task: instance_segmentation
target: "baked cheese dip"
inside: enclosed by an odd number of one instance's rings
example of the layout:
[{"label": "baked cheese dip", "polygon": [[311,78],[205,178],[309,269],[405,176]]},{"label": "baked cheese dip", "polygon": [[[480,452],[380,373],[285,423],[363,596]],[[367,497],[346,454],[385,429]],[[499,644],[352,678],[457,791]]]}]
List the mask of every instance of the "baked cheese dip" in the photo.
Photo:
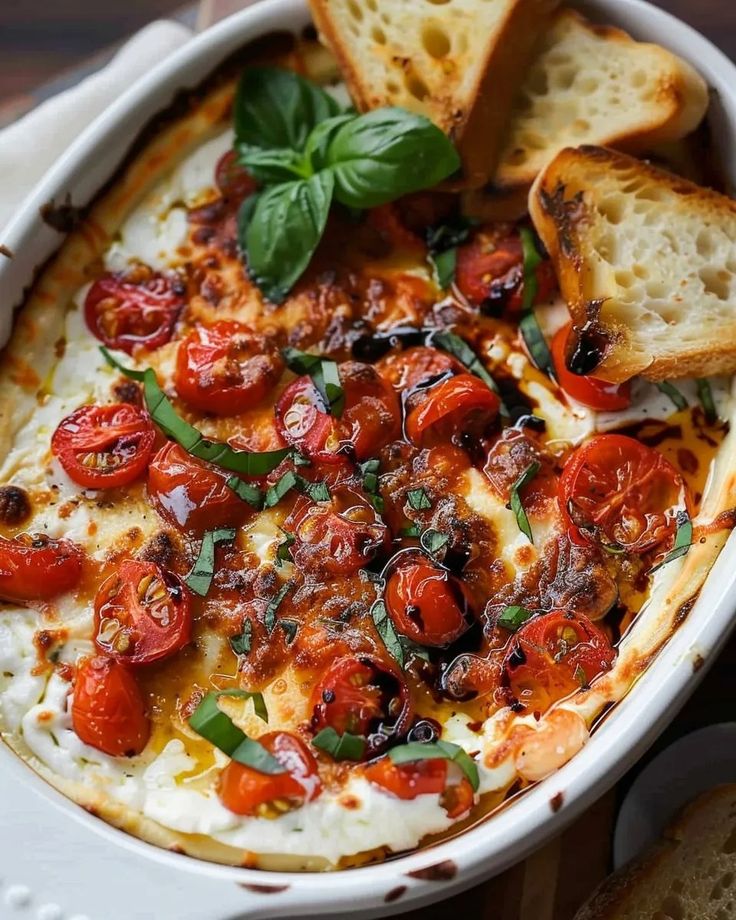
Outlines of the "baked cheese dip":
[{"label": "baked cheese dip", "polygon": [[731,378],[609,382],[596,376],[590,341],[571,325],[555,269],[527,216],[511,222],[470,219],[449,179],[461,165],[452,141],[425,117],[396,107],[356,114],[327,52],[301,39],[260,59],[253,55],[243,76],[220,75],[150,137],[75,227],[22,306],[0,368],[0,724],[4,741],[50,783],[109,822],[159,845],[217,862],[274,869],[332,870],[379,860],[463,829],[566,763],[583,747],[603,711],[620,700],[688,612],[733,523]]}]

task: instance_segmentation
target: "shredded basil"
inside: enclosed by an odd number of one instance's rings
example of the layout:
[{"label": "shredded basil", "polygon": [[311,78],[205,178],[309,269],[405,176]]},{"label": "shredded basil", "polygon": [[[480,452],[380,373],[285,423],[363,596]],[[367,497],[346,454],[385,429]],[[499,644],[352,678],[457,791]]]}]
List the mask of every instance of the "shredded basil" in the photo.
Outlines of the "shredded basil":
[{"label": "shredded basil", "polygon": [[294,620],[285,618],[283,619],[279,619],[277,625],[281,628],[284,633],[287,646],[292,644],[298,632],[298,622]]},{"label": "shredded basil", "polygon": [[418,511],[423,510],[430,509],[432,504],[424,488],[419,488],[415,489],[411,489],[406,493],[409,506],[414,510]]},{"label": "shredded basil", "polygon": [[673,385],[666,381],[661,381],[656,384],[657,389],[668,397],[675,406],[677,410],[682,411],[688,407],[688,402],[682,393]]},{"label": "shredded basil", "polygon": [[426,235],[426,240],[430,256],[430,262],[434,267],[437,285],[441,290],[447,290],[454,281],[457,259],[457,249],[468,237],[470,230],[475,222],[462,215],[458,215],[445,223],[429,228]]},{"label": "shredded basil", "polygon": [[[454,333],[445,331],[433,333],[429,340],[429,344],[440,348],[459,360],[470,372],[481,379],[494,393],[499,394],[499,388],[492,376],[483,365],[479,357],[467,343],[459,336]],[[508,414],[506,408],[502,406],[503,414]]]},{"label": "shredded basil", "polygon": [[429,759],[444,759],[455,763],[461,770],[469,781],[474,791],[478,791],[480,780],[477,765],[462,747],[446,741],[439,740],[435,742],[412,742],[392,748],[388,753],[389,758],[397,765]]},{"label": "shredded basil", "polygon": [[276,623],[276,617],[279,607],[290,590],[292,586],[290,582],[286,582],[281,587],[274,597],[270,601],[264,613],[264,624],[268,633],[272,632]]},{"label": "shredded basil", "polygon": [[287,471],[279,480],[266,491],[263,505],[267,508],[275,506],[294,488],[301,493],[306,495],[314,501],[329,501],[331,497],[327,484],[323,482],[310,482],[293,471]]},{"label": "shredded basil", "polygon": [[543,259],[537,249],[533,231],[525,227],[520,230],[523,254],[523,284],[522,317],[519,325],[519,329],[533,362],[539,370],[554,378],[554,367],[550,351],[533,309],[538,291],[538,282],[536,271]]},{"label": "shredded basil", "polygon": [[364,738],[347,732],[340,734],[333,728],[328,726],[317,734],[312,741],[313,746],[327,753],[337,761],[361,761],[365,752],[366,742]]},{"label": "shredded basil", "polygon": [[252,644],[252,624],[250,620],[246,619],[243,623],[241,633],[230,637],[229,642],[231,648],[235,655],[242,656],[249,654]]},{"label": "shredded basil", "polygon": [[276,553],[276,563],[278,567],[284,562],[291,561],[291,556],[289,551],[291,547],[295,542],[295,535],[286,531],[281,530],[284,534],[284,538],[278,545]]},{"label": "shredded basil", "polygon": [[404,663],[404,654],[402,645],[391,620],[388,614],[386,606],[383,600],[376,601],[371,609],[371,615],[377,631],[385,647],[391,655],[399,664],[403,669]]},{"label": "shredded basil", "polygon": [[198,557],[185,581],[190,590],[203,598],[209,592],[214,575],[215,559],[215,551],[217,544],[234,540],[236,535],[236,528],[223,528],[205,532]]},{"label": "shredded basil", "polygon": [[457,247],[454,246],[441,252],[434,254],[430,253],[430,262],[433,266],[437,285],[441,290],[445,291],[454,283],[457,263]]},{"label": "shredded basil", "polygon": [[677,529],[672,550],[666,556],[662,561],[649,570],[650,576],[669,563],[687,554],[692,544],[693,538],[693,524],[686,510],[681,510],[677,515]]},{"label": "shredded basil", "polygon": [[260,510],[263,506],[264,496],[261,489],[243,480],[236,476],[232,476],[227,481],[227,486],[242,500],[249,504],[257,510]]},{"label": "shredded basil", "polygon": [[345,395],[340,382],[338,366],[335,362],[327,358],[302,352],[294,348],[286,348],[281,351],[287,366],[295,373],[302,375],[308,375],[311,379],[321,398],[326,412],[337,418],[341,417],[345,403]]},{"label": "shredded basil", "polygon": [[535,242],[533,231],[527,227],[521,227],[520,232],[523,255],[523,281],[524,287],[522,303],[522,311],[527,314],[534,305],[538,290],[538,280],[536,274],[536,270],[543,261]]},{"label": "shredded basil", "polygon": [[533,537],[529,521],[520,496],[521,491],[537,474],[542,466],[538,461],[534,461],[529,466],[522,474],[512,488],[510,496],[510,506],[516,517],[517,523],[521,532],[533,543]]},{"label": "shredded basil", "polygon": [[535,314],[533,311],[521,317],[519,325],[520,332],[534,364],[538,369],[554,379],[554,367],[550,351]]},{"label": "shredded basil", "polygon": [[405,527],[400,530],[400,536],[408,538],[418,538],[422,535],[419,526],[415,522],[410,525]]},{"label": "shredded basil", "polygon": [[575,669],[573,676],[580,686],[581,688],[585,688],[588,684],[587,677],[585,671],[582,666],[578,664]]},{"label": "shredded basil", "polygon": [[506,606],[497,620],[497,625],[501,626],[510,631],[516,631],[529,619],[534,615],[533,611],[519,605]]},{"label": "shredded basil", "polygon": [[704,378],[698,378],[696,382],[698,397],[704,411],[706,423],[712,425],[716,422],[718,417],[710,381]]},{"label": "shredded basil", "polygon": [[385,509],[385,504],[383,498],[379,492],[379,476],[380,462],[378,459],[372,459],[359,464],[359,470],[362,477],[362,485],[366,495],[376,511],[381,515]]},{"label": "shredded basil", "polygon": [[449,536],[440,532],[435,529],[429,528],[422,533],[420,539],[420,543],[422,547],[430,556],[434,558],[438,552],[444,548],[449,543]]}]

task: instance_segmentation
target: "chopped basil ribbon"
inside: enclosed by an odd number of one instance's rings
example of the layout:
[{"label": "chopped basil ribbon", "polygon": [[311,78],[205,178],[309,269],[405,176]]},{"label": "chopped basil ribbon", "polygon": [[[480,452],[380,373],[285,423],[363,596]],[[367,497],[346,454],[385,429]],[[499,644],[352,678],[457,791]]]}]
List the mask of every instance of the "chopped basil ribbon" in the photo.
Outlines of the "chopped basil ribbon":
[{"label": "chopped basil ribbon", "polygon": [[711,386],[709,381],[704,378],[698,378],[696,382],[698,397],[704,411],[706,423],[710,425],[715,423],[718,417]]},{"label": "chopped basil ribbon", "polygon": [[533,231],[525,227],[520,229],[523,254],[523,284],[522,317],[519,325],[519,329],[534,364],[541,371],[554,378],[554,367],[550,351],[533,309],[538,290],[536,270],[543,260],[536,247]]},{"label": "chopped basil ribbon", "polygon": [[521,490],[537,475],[541,467],[540,461],[534,461],[529,466],[522,474],[512,488],[510,496],[510,506],[516,517],[517,523],[521,532],[533,543],[533,536],[527,515],[522,503],[520,495]]},{"label": "chopped basil ribbon", "polygon": [[241,633],[230,637],[229,644],[235,655],[240,656],[246,655],[250,652],[252,643],[252,624],[250,620],[246,619],[243,623]]},{"label": "chopped basil ribbon", "polygon": [[209,592],[214,575],[215,561],[215,549],[217,544],[234,540],[236,535],[236,528],[224,528],[205,532],[198,557],[185,581],[190,590],[203,598]]},{"label": "chopped basil ribbon", "polygon": [[419,527],[415,522],[410,525],[405,527],[400,530],[400,536],[410,538],[418,538],[422,535]]},{"label": "chopped basil ribbon", "polygon": [[294,544],[296,539],[294,534],[281,530],[284,534],[284,538],[278,545],[276,553],[276,563],[278,567],[284,562],[291,561],[291,557],[289,551],[290,547]]},{"label": "chopped basil ribbon", "polygon": [[675,537],[675,541],[672,549],[662,561],[649,570],[649,575],[653,574],[667,564],[687,554],[692,544],[693,538],[693,524],[686,510],[681,510],[677,515],[677,529]]},{"label": "chopped basil ribbon", "polygon": [[257,510],[259,510],[263,507],[264,495],[261,489],[251,484],[244,481],[236,476],[232,476],[227,481],[226,485],[242,500],[249,504]]},{"label": "chopped basil ribbon", "polygon": [[574,679],[577,681],[581,688],[585,688],[588,684],[587,677],[585,671],[582,666],[578,664],[575,669],[574,674]]},{"label": "chopped basil ribbon", "polygon": [[275,506],[294,488],[301,493],[306,495],[314,501],[329,501],[331,497],[328,486],[323,482],[310,482],[293,471],[287,471],[279,480],[266,491],[263,505],[267,508]]},{"label": "chopped basil ribbon", "polygon": [[386,507],[383,498],[379,492],[379,484],[378,475],[380,467],[380,461],[377,459],[372,459],[359,464],[359,470],[362,477],[362,487],[375,510],[381,515]]},{"label": "chopped basil ribbon", "polygon": [[427,231],[426,240],[430,255],[430,261],[434,268],[437,284],[440,289],[447,290],[454,281],[457,261],[457,247],[466,240],[474,221],[460,215],[446,223],[431,228]]},{"label": "chopped basil ribbon", "polygon": [[420,541],[421,546],[433,559],[439,551],[446,546],[449,541],[448,535],[443,534],[435,529],[430,528],[426,530],[421,534]]},{"label": "chopped basil ribbon", "polygon": [[248,737],[242,730],[238,728],[226,714],[219,709],[217,702],[220,697],[231,697],[253,700],[255,713],[264,721],[269,721],[262,694],[239,690],[227,690],[208,693],[201,701],[189,720],[189,725],[193,730],[235,761],[263,773],[272,774],[279,774],[287,772],[286,768],[257,741]]},{"label": "chopped basil ribbon", "polygon": [[317,734],[312,741],[313,746],[328,753],[337,761],[360,761],[365,753],[366,742],[364,738],[347,732],[340,734],[333,728],[328,726]]},{"label": "chopped basil ribbon", "polygon": [[[463,364],[469,372],[480,378],[494,393],[499,394],[499,389],[494,379],[484,366],[478,356],[461,337],[451,332],[436,332],[431,335],[428,344],[436,346],[440,348],[453,356]],[[503,414],[508,415],[508,411],[502,402],[501,410]]]},{"label": "chopped basil ribbon", "polygon": [[406,493],[409,506],[414,510],[418,511],[432,508],[432,504],[424,488],[418,488],[416,489],[411,489]]},{"label": "chopped basil ribbon", "polygon": [[290,582],[286,582],[279,590],[276,594],[270,601],[265,611],[264,618],[264,624],[269,634],[273,631],[276,623],[276,617],[278,609],[292,586]]},{"label": "chopped basil ribbon", "polygon": [[287,646],[292,644],[298,631],[298,622],[291,619],[279,619],[277,625],[281,628],[285,635],[285,639]]},{"label": "chopped basil ribbon", "polygon": [[657,382],[656,384],[657,389],[669,398],[676,408],[677,410],[682,411],[688,407],[688,402],[680,390],[670,383],[666,381]]},{"label": "chopped basil ribbon", "polygon": [[430,254],[430,259],[434,269],[437,286],[444,291],[448,289],[454,281],[455,277],[457,262],[457,247],[455,246],[436,254]]},{"label": "chopped basil ribbon", "polygon": [[439,740],[435,742],[412,742],[392,748],[387,755],[393,763],[398,765],[422,760],[437,759],[444,759],[455,763],[468,779],[474,791],[478,791],[480,780],[477,765],[462,747],[446,741]]},{"label": "chopped basil ribbon", "polygon": [[404,664],[404,653],[402,645],[391,620],[388,614],[386,606],[383,600],[376,601],[371,609],[371,614],[375,627],[384,645],[393,658],[397,661],[399,665],[403,668]]},{"label": "chopped basil ribbon", "polygon": [[510,631],[516,631],[529,619],[534,616],[534,612],[520,605],[506,606],[497,620],[497,625],[501,626]]},{"label": "chopped basil ribbon", "polygon": [[340,382],[339,371],[336,363],[330,359],[302,352],[294,348],[286,348],[282,350],[282,355],[288,367],[296,374],[309,376],[322,399],[325,411],[338,419],[344,410],[345,398],[344,392]]},{"label": "chopped basil ribbon", "polygon": [[159,385],[154,370],[150,368],[140,371],[128,368],[119,363],[103,345],[99,348],[108,364],[130,378],[143,383],[146,407],[152,419],[165,434],[173,439],[191,455],[234,472],[250,476],[264,475],[274,469],[289,453],[289,448],[258,453],[235,449],[224,443],[208,440],[194,427],[178,416],[172,404]]}]

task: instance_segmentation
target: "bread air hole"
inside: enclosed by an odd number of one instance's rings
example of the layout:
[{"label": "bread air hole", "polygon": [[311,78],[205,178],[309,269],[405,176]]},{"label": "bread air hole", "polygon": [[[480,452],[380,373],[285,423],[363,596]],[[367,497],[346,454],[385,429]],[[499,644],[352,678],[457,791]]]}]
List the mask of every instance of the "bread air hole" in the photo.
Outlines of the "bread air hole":
[{"label": "bread air hole", "polygon": [[452,1],[450,0],[428,0],[428,2],[434,5],[444,5]]},{"label": "bread air hole", "polygon": [[377,12],[378,7],[377,0],[366,0],[366,4],[367,8],[373,12]]},{"label": "bread air hole", "polygon": [[711,266],[700,269],[699,276],[704,286],[706,292],[712,294],[720,300],[725,301],[730,298],[732,276],[723,269],[719,270]]},{"label": "bread air hole", "polygon": [[419,101],[423,101],[429,94],[429,89],[422,79],[415,74],[410,73],[405,75],[405,85],[410,94]]},{"label": "bread air hole", "polygon": [[451,46],[450,39],[444,30],[438,26],[434,25],[428,25],[423,29],[421,37],[423,45],[428,54],[434,58],[439,59],[443,58],[449,53]]},{"label": "bread air hole", "polygon": [[386,35],[382,28],[374,26],[371,31],[371,36],[375,42],[382,45],[386,44]]},{"label": "bread air hole", "polygon": [[631,76],[631,85],[635,88],[640,88],[644,86],[647,82],[647,73],[643,70],[636,70]]},{"label": "bread air hole", "polygon": [[358,21],[362,21],[364,17],[363,11],[359,5],[355,0],[347,0],[347,7],[350,14],[354,19]]}]

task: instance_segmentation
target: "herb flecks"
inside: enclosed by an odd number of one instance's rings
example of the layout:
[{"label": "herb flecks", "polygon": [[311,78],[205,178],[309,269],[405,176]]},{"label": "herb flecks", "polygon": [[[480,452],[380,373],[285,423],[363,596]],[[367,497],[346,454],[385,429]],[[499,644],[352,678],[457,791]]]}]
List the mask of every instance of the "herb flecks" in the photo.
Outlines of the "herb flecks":
[{"label": "herb flecks", "polygon": [[522,490],[531,482],[541,469],[541,465],[539,461],[533,461],[521,475],[511,489],[510,500],[510,508],[514,512],[519,529],[527,538],[532,543],[534,542],[531,527],[521,497]]}]

